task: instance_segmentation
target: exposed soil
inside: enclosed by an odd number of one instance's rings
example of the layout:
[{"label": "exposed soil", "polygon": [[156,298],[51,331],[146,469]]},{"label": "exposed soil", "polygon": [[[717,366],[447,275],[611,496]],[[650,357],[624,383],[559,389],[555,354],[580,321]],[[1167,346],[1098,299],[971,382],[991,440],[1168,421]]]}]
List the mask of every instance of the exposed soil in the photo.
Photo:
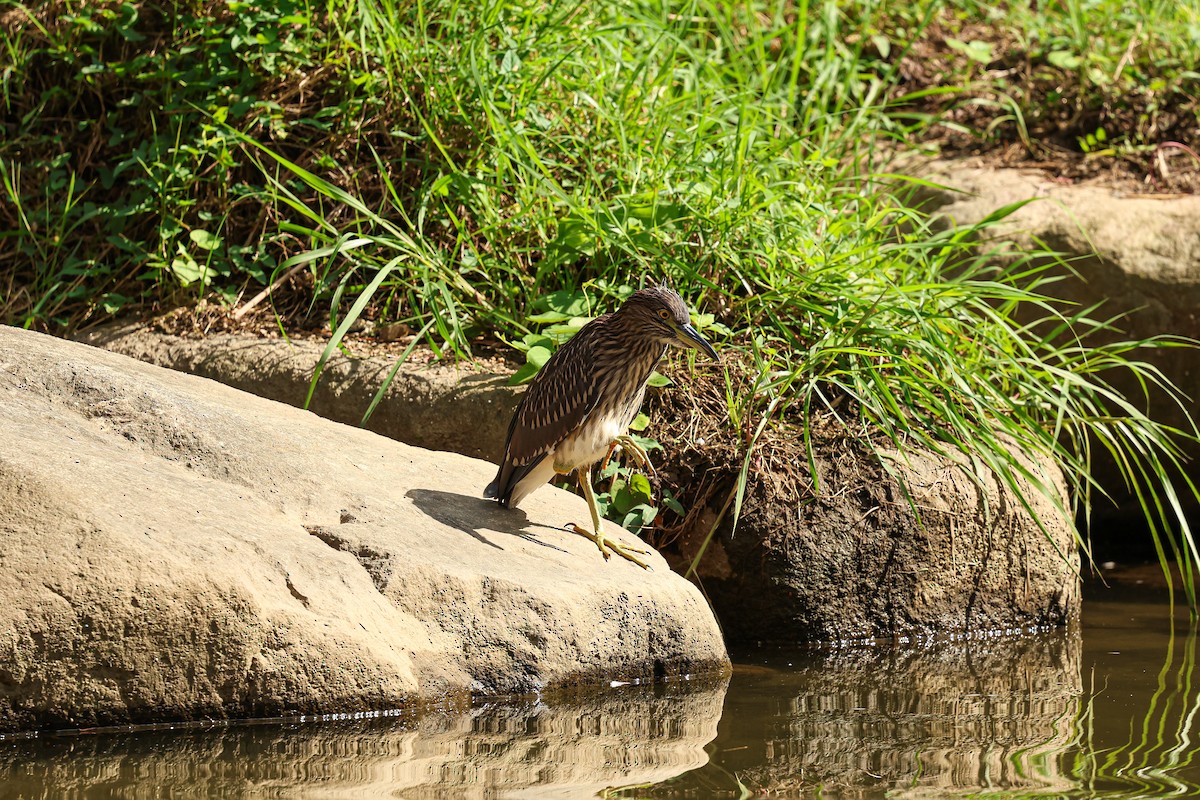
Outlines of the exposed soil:
[{"label": "exposed soil", "polygon": [[[310,314],[306,311],[311,302],[303,288],[282,287],[276,294],[289,308],[260,304],[239,317],[236,309],[230,309],[220,304],[202,301],[194,306],[177,308],[146,320],[145,325],[152,330],[185,338],[199,339],[214,334],[233,333],[248,334],[270,339],[283,338],[328,342],[332,335],[328,315]],[[410,349],[416,333],[406,324],[375,321],[369,312],[354,323],[342,341],[344,349],[357,356],[399,356]],[[480,337],[471,342],[471,362],[476,371],[501,373],[515,370],[521,363],[514,349],[495,338]],[[439,354],[426,345],[418,344],[408,354],[406,363],[421,365],[455,357],[453,353]]]},{"label": "exposed soil", "polygon": [[[1095,180],[1129,193],[1194,194],[1200,186],[1200,127],[1197,123],[1198,96],[1185,90],[1190,84],[1158,86],[1139,84],[1127,92],[1116,83],[1107,93],[1083,85],[1080,76],[1032,55],[997,27],[969,23],[953,31],[935,23],[899,62],[902,81],[894,97],[960,84],[964,75],[975,75],[976,83],[955,94],[928,93],[904,109],[933,116],[939,121],[924,131],[920,145],[938,150],[943,157],[978,156],[989,166],[1036,168],[1065,183]],[[950,39],[989,43],[997,58],[986,65],[976,64],[946,43]],[[1103,142],[1087,141],[1102,128],[1105,132]]]},{"label": "exposed soil", "polygon": [[[651,417],[650,435],[664,445],[659,472],[660,483],[670,488],[689,512],[681,521],[668,512],[659,517],[659,527],[650,538],[657,548],[675,552],[689,563],[721,517],[732,518],[735,511],[738,477],[752,442],[755,447],[746,468],[748,480],[741,513],[748,514],[761,503],[769,507],[793,506],[818,495],[809,466],[808,453],[800,414],[788,408],[764,421],[762,406],[755,406],[734,425],[728,407],[727,392],[747,401],[754,396],[754,373],[736,350],[724,353],[721,366],[699,361],[690,376],[680,356],[672,356],[659,370],[678,379],[677,384],[649,393],[643,410]],[[876,467],[872,467],[863,442],[827,416],[816,416],[809,425],[813,449],[826,458],[857,465],[844,477],[848,484],[865,484],[876,480]]]}]

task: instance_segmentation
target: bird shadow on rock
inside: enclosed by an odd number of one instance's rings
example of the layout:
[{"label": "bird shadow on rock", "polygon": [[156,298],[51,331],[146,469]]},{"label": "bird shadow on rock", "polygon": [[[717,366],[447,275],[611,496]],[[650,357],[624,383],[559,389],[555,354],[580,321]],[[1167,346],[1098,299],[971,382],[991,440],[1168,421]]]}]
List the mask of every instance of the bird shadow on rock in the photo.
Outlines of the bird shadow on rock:
[{"label": "bird shadow on rock", "polygon": [[405,495],[426,515],[444,524],[462,531],[484,544],[497,549],[504,549],[483,535],[483,531],[512,535],[541,546],[565,552],[562,548],[541,540],[530,530],[534,528],[563,533],[564,529],[529,521],[523,510],[506,508],[494,501],[466,495],[429,489],[411,489]]}]

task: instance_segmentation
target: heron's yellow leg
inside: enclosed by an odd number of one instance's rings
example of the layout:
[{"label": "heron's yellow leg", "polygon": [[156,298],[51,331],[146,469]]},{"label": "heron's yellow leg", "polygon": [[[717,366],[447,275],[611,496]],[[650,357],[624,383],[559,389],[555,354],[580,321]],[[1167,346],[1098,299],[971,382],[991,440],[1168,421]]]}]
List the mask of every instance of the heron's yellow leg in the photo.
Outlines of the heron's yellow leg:
[{"label": "heron's yellow leg", "polygon": [[626,559],[646,569],[650,569],[649,565],[634,554],[649,554],[649,550],[640,548],[623,546],[613,541],[609,541],[603,536],[599,512],[591,482],[592,478],[590,466],[578,469],[578,478],[590,511],[594,533],[588,531],[578,524],[571,523],[568,527],[574,532],[587,538],[595,543],[606,560],[610,559],[610,552],[614,552]]},{"label": "heron's yellow leg", "polygon": [[[657,474],[645,449],[638,444],[630,434],[622,434],[614,439],[613,446],[618,446],[624,451],[628,453],[635,463],[649,472],[652,476],[657,477]],[[610,447],[610,456],[612,451]]]},{"label": "heron's yellow leg", "polygon": [[599,472],[603,473],[607,467],[612,456],[618,446],[618,442],[615,440],[610,443],[608,450],[600,465]]}]

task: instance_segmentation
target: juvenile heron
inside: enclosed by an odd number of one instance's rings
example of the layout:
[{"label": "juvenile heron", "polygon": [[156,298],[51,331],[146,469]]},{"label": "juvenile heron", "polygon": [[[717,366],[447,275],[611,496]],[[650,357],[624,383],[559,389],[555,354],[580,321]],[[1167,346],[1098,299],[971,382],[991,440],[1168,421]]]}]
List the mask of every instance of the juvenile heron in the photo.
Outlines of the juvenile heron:
[{"label": "juvenile heron", "polygon": [[604,538],[592,483],[592,465],[620,446],[641,466],[652,470],[647,453],[628,435],[628,428],[640,408],[648,379],[669,346],[694,348],[719,361],[717,353],[690,323],[688,310],[678,294],[665,286],[638,290],[616,312],[593,319],[552,355],[529,386],[509,425],[503,460],[494,481],[485,489],[485,496],[496,499],[505,507],[514,508],[531,492],[558,474],[576,473],[591,513],[593,533],[574,523],[568,527],[594,542],[607,561],[611,551],[643,567],[649,566],[636,556],[649,550],[623,547]]}]

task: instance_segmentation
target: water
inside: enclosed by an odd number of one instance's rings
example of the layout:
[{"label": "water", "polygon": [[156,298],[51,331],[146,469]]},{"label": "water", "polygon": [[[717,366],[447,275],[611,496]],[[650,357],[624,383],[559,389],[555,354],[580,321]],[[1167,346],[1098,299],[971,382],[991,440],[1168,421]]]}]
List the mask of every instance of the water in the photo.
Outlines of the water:
[{"label": "water", "polygon": [[1162,603],[1087,602],[1083,630],[978,640],[965,645],[911,646],[885,651],[852,647],[788,652],[776,650],[739,653],[731,681],[617,688],[596,699],[551,705],[534,702],[486,705],[466,713],[429,713],[418,719],[386,718],[343,721],[288,721],[188,729],[0,739],[0,798],[301,797],[631,798],[782,797],[1155,797],[1200,795],[1195,724],[1200,704],[1200,676],[1196,676],[1196,633],[1183,614],[1170,615]]}]

